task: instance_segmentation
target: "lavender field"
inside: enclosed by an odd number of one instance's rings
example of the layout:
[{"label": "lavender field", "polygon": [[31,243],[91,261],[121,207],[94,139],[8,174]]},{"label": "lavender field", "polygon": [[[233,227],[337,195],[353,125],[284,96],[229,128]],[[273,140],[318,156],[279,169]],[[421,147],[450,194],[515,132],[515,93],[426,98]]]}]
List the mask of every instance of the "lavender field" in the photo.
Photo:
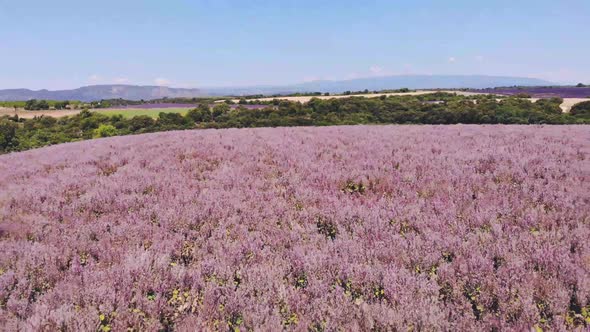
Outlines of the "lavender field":
[{"label": "lavender field", "polygon": [[[130,109],[128,110],[141,109],[149,110],[152,109],[165,109],[170,108],[174,109],[185,108],[195,108],[199,106],[198,104],[176,103],[145,103],[141,104],[122,106],[115,106],[110,108],[106,108],[103,110],[119,110]],[[228,106],[233,109],[237,109],[238,107],[242,107],[249,110],[262,109],[268,107],[268,105],[251,105],[247,104],[243,105],[233,104]],[[215,106],[214,103],[211,107]]]},{"label": "lavender field", "polygon": [[590,98],[590,87],[522,87],[520,88],[516,87],[512,88],[508,87],[506,88],[497,88],[474,90],[480,93],[485,93],[505,95],[512,96],[510,95],[528,94],[533,98],[551,98],[555,97],[564,98]]},{"label": "lavender field", "polygon": [[176,330],[259,331],[374,331],[585,330],[590,326],[590,129],[585,126],[373,126],[183,131],[92,140],[0,156],[0,326],[3,330],[134,331]]}]

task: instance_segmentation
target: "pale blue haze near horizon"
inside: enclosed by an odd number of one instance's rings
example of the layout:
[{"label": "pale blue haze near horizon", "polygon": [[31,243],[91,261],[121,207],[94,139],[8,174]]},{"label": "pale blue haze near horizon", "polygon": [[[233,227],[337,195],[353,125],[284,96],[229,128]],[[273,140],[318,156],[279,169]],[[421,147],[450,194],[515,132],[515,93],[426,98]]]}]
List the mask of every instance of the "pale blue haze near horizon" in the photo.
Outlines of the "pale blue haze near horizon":
[{"label": "pale blue haze near horizon", "polygon": [[276,85],[323,79],[341,79],[402,74],[477,74],[534,77],[560,83],[590,82],[590,0],[469,1],[465,0],[431,1],[341,1],[231,1],[146,1],[0,0],[0,88],[62,89],[94,84],[116,83],[189,87]]}]

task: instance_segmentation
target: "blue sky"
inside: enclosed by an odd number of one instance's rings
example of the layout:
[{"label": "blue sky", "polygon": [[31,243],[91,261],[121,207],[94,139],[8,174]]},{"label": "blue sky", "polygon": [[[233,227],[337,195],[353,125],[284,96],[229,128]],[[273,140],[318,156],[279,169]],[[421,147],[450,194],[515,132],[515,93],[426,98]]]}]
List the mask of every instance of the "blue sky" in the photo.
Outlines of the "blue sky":
[{"label": "blue sky", "polygon": [[120,0],[83,1],[65,0],[0,0],[0,88],[58,89],[105,83],[157,84],[186,87],[237,86],[267,84],[286,84],[319,79],[343,79],[395,74],[481,74],[537,77],[563,83],[590,82],[590,0],[497,0],[489,1],[445,0],[388,1],[374,0],[355,1],[263,0],[150,1]]}]

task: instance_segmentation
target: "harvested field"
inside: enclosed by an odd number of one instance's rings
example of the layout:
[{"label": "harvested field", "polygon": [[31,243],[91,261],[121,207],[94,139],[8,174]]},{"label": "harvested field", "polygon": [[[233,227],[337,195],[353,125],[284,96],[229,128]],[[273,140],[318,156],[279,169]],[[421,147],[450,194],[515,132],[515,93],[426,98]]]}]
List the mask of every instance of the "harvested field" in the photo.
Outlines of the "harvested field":
[{"label": "harvested field", "polygon": [[36,111],[27,111],[23,109],[19,109],[15,112],[13,108],[0,108],[0,116],[8,115],[9,116],[14,116],[15,114],[22,118],[28,119],[40,116],[45,116],[56,117],[56,118],[78,114],[81,110],[58,110]]},{"label": "harvested field", "polygon": [[139,108],[127,108],[123,109],[97,109],[93,111],[95,112],[107,115],[121,115],[127,118],[131,118],[135,116],[148,116],[153,118],[157,118],[160,112],[169,113],[176,113],[185,114],[192,108],[145,108],[147,109]]},{"label": "harvested field", "polygon": [[[459,95],[468,96],[477,95],[480,93],[457,91],[448,91],[442,90],[440,91],[424,90],[420,91],[401,93],[391,93],[365,94],[343,95],[321,96],[296,96],[274,97],[255,99],[253,100],[264,101],[271,101],[275,99],[286,100],[297,102],[305,103],[309,101],[313,98],[324,99],[335,99],[355,97],[376,98],[383,96],[412,96],[430,94],[437,92],[442,92],[455,93]],[[238,99],[231,100],[236,103],[240,101]]]}]

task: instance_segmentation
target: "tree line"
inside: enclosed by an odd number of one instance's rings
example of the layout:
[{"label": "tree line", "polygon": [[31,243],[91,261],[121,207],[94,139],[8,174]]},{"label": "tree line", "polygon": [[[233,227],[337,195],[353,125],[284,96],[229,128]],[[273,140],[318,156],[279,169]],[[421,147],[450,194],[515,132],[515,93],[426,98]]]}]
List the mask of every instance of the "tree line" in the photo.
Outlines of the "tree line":
[{"label": "tree line", "polygon": [[468,97],[439,92],[433,94],[417,96],[382,96],[378,98],[353,97],[340,99],[322,99],[315,98],[304,104],[282,100],[275,100],[265,103],[267,107],[259,109],[247,109],[243,107],[231,108],[227,103],[220,103],[210,108],[210,103],[204,103],[184,115],[177,113],[160,113],[158,117],[138,116],[128,119],[120,115],[110,116],[85,110],[74,116],[59,118],[42,116],[31,119],[23,119],[16,116],[5,116],[0,119],[0,153],[25,150],[49,145],[101,137],[146,133],[162,131],[208,128],[235,128],[258,127],[348,125],[365,124],[568,124],[590,124],[590,102],[579,104],[569,113],[562,113],[560,106],[563,100],[559,98],[543,99],[533,102],[521,98],[509,97],[498,100],[496,96],[483,96]]},{"label": "tree line", "polygon": [[60,110],[68,108],[69,105],[73,109],[83,104],[78,101],[68,101],[46,100],[42,99],[40,100],[34,99],[26,101],[0,101],[0,107],[7,108],[12,108],[16,109],[23,108],[26,110],[36,111],[53,109]]}]

